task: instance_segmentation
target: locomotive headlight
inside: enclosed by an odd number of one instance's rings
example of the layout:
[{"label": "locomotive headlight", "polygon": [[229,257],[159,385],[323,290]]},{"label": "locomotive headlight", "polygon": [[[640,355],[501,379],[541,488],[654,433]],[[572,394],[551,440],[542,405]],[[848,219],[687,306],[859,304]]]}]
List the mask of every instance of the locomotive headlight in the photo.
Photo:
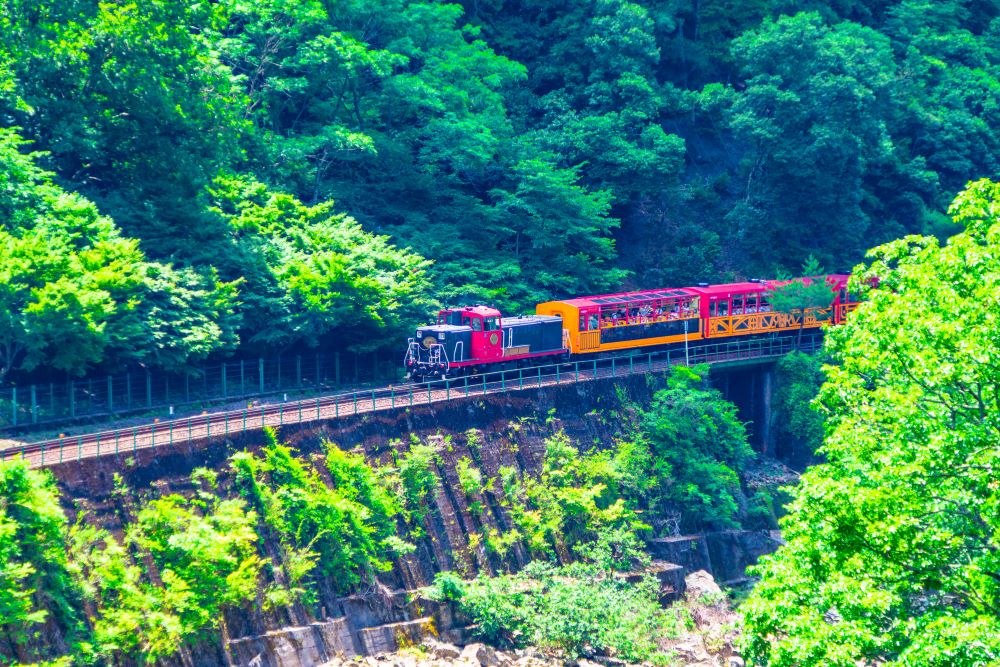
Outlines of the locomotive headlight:
[{"label": "locomotive headlight", "polygon": [[422,339],[422,344],[425,349],[428,349],[437,342],[433,334],[429,334]]}]

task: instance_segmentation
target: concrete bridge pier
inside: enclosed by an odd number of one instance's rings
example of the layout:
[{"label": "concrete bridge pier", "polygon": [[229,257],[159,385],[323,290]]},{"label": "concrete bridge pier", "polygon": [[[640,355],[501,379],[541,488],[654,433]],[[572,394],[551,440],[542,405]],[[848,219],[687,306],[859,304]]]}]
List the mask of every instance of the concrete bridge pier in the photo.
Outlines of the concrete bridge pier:
[{"label": "concrete bridge pier", "polygon": [[775,361],[768,361],[759,363],[735,365],[720,365],[712,368],[710,377],[712,384],[722,392],[726,398],[737,406],[740,418],[746,423],[751,442],[755,450],[766,456],[775,457],[781,455],[777,450],[772,428],[773,420],[772,402],[774,389]]}]

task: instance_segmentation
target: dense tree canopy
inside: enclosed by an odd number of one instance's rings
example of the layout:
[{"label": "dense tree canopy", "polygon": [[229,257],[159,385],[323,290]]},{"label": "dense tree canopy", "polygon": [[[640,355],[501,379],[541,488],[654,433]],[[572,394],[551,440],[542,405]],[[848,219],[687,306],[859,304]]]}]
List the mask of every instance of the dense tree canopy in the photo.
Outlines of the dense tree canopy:
[{"label": "dense tree canopy", "polygon": [[1000,350],[996,317],[1000,282],[1000,184],[980,180],[959,196],[951,210],[966,230],[942,245],[934,238],[912,236],[874,249],[868,267],[855,278],[855,289],[867,291],[868,299],[843,328],[829,334],[834,362],[820,397],[827,414],[826,439],[821,451],[827,461],[804,474],[782,528],[788,544],[758,567],[762,578],[746,606],[748,651],[758,663],[774,665],[851,665],[874,662],[928,666],[995,665],[1000,659],[1000,492],[997,486]]},{"label": "dense tree canopy", "polygon": [[[36,278],[7,306],[37,335],[2,363],[6,373],[42,366],[70,372],[135,363],[178,369],[212,354],[349,340],[356,349],[398,345],[399,332],[431,308],[431,302],[490,302],[509,310],[530,306],[538,300],[632,286],[656,287],[794,271],[810,253],[833,272],[850,269],[868,246],[910,233],[953,234],[944,208],[965,181],[997,173],[1000,151],[993,129],[1000,123],[1000,10],[977,0],[845,2],[598,0],[481,0],[449,4],[424,0],[325,3],[272,0],[189,4],[144,0],[127,4],[15,0],[0,7],[0,113],[5,166],[29,154],[46,181],[114,233],[94,249],[118,257],[116,284],[82,288],[81,270],[64,252],[63,227],[25,236],[13,232],[38,205],[0,211],[7,253]],[[58,330],[69,343],[64,350],[46,349],[46,337]],[[53,248],[41,267],[38,244]],[[364,304],[357,316],[344,309],[347,302]]]}]

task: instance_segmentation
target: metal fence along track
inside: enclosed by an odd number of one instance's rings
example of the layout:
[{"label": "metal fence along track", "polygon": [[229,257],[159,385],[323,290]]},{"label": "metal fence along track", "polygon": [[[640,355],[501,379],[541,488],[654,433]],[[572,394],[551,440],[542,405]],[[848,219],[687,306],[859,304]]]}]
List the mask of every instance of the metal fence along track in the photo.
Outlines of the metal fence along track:
[{"label": "metal fence along track", "polygon": [[363,355],[336,352],[307,354],[289,354],[267,358],[235,360],[200,367],[189,374],[177,374],[133,369],[116,375],[97,376],[60,382],[42,382],[0,388],[0,430],[11,432],[91,419],[117,418],[172,407],[198,407],[238,400],[277,395],[283,393],[328,393],[339,388],[364,384],[384,384],[398,377],[400,372],[398,355]]},{"label": "metal fence along track", "polygon": [[740,341],[703,345],[685,350],[670,350],[485,373],[458,379],[343,393],[311,399],[150,423],[140,426],[48,440],[0,450],[0,460],[23,457],[36,467],[100,456],[129,454],[138,450],[206,439],[222,438],[260,429],[266,426],[279,427],[466,398],[608,378],[663,371],[674,365],[715,364],[778,358],[796,350],[811,352],[821,347],[822,337],[814,334],[797,345],[794,338]]}]

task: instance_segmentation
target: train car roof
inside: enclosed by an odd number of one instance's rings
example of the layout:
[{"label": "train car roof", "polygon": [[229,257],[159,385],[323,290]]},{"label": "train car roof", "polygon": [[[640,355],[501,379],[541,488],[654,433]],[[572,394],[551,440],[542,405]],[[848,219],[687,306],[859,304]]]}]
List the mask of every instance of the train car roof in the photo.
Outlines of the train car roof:
[{"label": "train car roof", "polygon": [[[734,283],[726,283],[702,286],[679,288],[669,288],[582,297],[552,301],[547,303],[561,303],[579,308],[638,303],[660,299],[690,296],[708,296],[708,297],[766,291],[791,281],[761,280]],[[825,277],[832,287],[842,286],[850,276],[846,274],[830,274]]]},{"label": "train car roof", "polygon": [[700,295],[714,296],[762,291],[769,289],[772,283],[762,280],[760,281],[723,284],[719,284],[704,286],[691,287],[690,290]]},{"label": "train car roof", "polygon": [[554,302],[571,305],[579,308],[584,307],[596,307],[614,305],[622,305],[662,299],[690,296],[697,296],[689,290],[682,288],[665,288],[661,289],[599,295],[560,300]]}]

